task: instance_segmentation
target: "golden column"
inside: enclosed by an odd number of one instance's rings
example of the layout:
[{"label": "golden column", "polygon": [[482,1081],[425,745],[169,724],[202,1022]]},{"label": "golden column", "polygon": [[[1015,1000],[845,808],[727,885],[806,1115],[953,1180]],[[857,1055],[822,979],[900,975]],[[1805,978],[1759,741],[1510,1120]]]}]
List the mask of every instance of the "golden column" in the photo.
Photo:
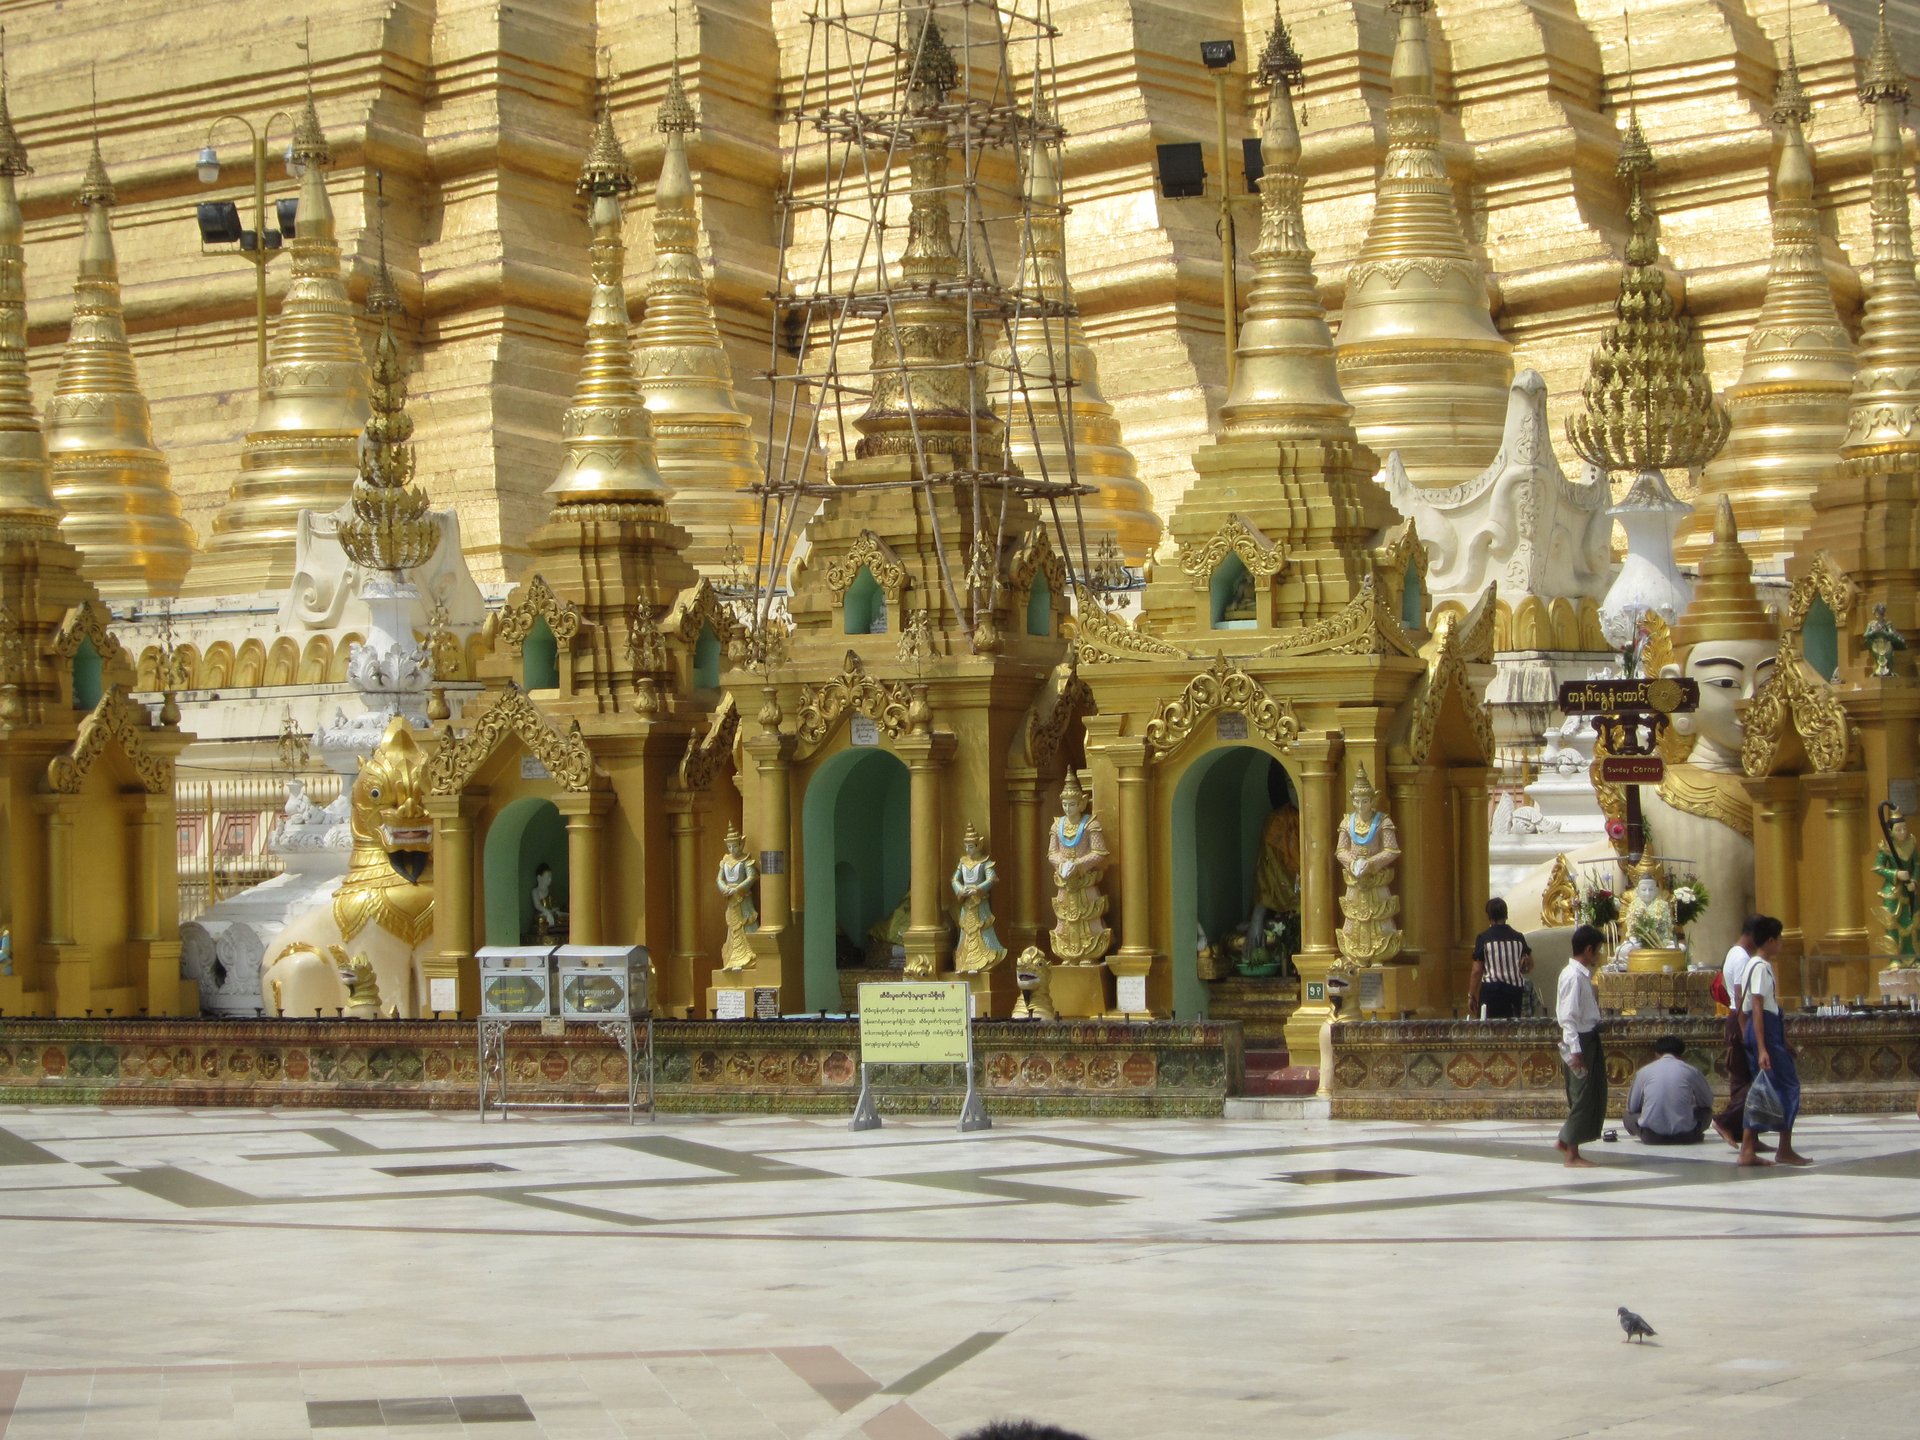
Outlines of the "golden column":
[{"label": "golden column", "polygon": [[1143,736],[1108,739],[1101,748],[1106,758],[1114,765],[1119,815],[1120,864],[1120,947],[1108,957],[1107,965],[1115,980],[1115,1010],[1130,1015],[1167,1014],[1167,1005],[1153,1003],[1149,980],[1157,955],[1152,946],[1151,840],[1149,815],[1148,750]]},{"label": "golden column", "polygon": [[566,822],[568,849],[569,919],[568,942],[579,945],[599,945],[605,943],[602,891],[601,820],[611,800],[602,791],[566,794],[557,798],[556,805]]},{"label": "golden column", "polygon": [[1746,781],[1746,787],[1754,802],[1754,831],[1756,878],[1755,909],[1779,918],[1784,926],[1783,949],[1790,957],[1803,953],[1796,831],[1799,807],[1800,780],[1790,775]]},{"label": "golden column", "polygon": [[1042,824],[1040,805],[1041,780],[1036,772],[1026,768],[1009,771],[1005,778],[1009,821],[1009,864],[1002,870],[1004,886],[1009,897],[1006,926],[999,932],[1011,955],[1017,957],[1027,946],[1041,943],[1041,878],[1046,868],[1039,847]]},{"label": "golden column", "polygon": [[1450,1008],[1456,998],[1464,1001],[1472,935],[1479,931],[1489,893],[1489,848],[1490,820],[1488,804],[1487,770],[1481,766],[1451,770],[1448,777],[1452,786],[1461,836],[1448,889],[1457,897],[1458,912],[1454,917],[1443,966],[1448,988],[1441,998]]},{"label": "golden column", "polygon": [[690,1017],[697,993],[693,979],[701,955],[699,927],[702,876],[700,872],[698,839],[702,823],[696,794],[675,786],[668,791],[668,814],[672,848],[674,909],[671,971],[666,973],[655,967],[662,994],[656,997],[657,1007],[679,1019]]},{"label": "golden column", "polygon": [[434,980],[452,980],[456,983],[457,1009],[464,1016],[479,1010],[478,994],[462,981],[463,972],[473,974],[475,948],[474,917],[474,842],[471,807],[479,801],[477,794],[430,796],[425,803],[434,827],[432,875],[434,888],[434,952],[422,959],[422,971],[428,983],[429,1009]]},{"label": "golden column", "polygon": [[1742,543],[1756,561],[1782,561],[1812,520],[1810,497],[1825,477],[1847,432],[1849,399],[1855,376],[1853,345],[1835,307],[1814,193],[1814,177],[1802,128],[1812,111],[1801,84],[1789,37],[1787,64],[1780,74],[1772,118],[1783,129],[1772,206],[1772,254],[1765,299],[1751,331],[1739,380],[1727,392],[1731,423],[1726,448],[1703,472],[1700,501],[1681,528],[1676,551],[1682,560],[1698,561],[1712,542],[1716,495],[1737,495],[1743,522]]},{"label": "golden column", "polygon": [[[1290,1061],[1297,1065],[1318,1065],[1320,1026],[1333,1015],[1326,991],[1326,976],[1337,958],[1334,942],[1335,883],[1333,841],[1341,813],[1333,789],[1341,739],[1333,731],[1301,736],[1294,745],[1300,760],[1302,925],[1301,948],[1294,959],[1302,984],[1301,1004],[1286,1021],[1285,1032]],[[1356,1013],[1351,1002],[1344,1008],[1348,1017]]]},{"label": "golden column", "polygon": [[[1043,307],[1023,311],[1011,327],[1011,343],[992,352],[994,407],[1011,436],[1011,459],[1026,475],[1053,480],[1076,479],[1095,486],[1097,493],[1076,500],[1088,537],[1112,534],[1126,563],[1138,567],[1152,554],[1163,528],[1132,452],[1125,447],[1114,409],[1101,393],[1097,357],[1087,341],[1073,299],[1065,263],[1065,215],[1057,149],[1062,134],[1036,78],[1032,112],[1033,137],[1027,156],[1024,189],[1031,226],[1018,286],[1043,297]],[[1085,556],[1068,557],[1075,569],[1083,568]]]},{"label": "golden column", "polygon": [[804,1001],[804,974],[801,964],[787,965],[797,939],[788,937],[791,920],[791,767],[795,737],[780,732],[782,716],[777,687],[765,687],[765,700],[757,718],[760,730],[744,743],[758,773],[758,836],[749,835],[749,844],[760,844],[759,927],[752,936],[755,955],[754,978],[757,984],[778,977],[783,1004]]},{"label": "golden column", "polygon": [[35,797],[36,806],[43,818],[46,861],[46,928],[41,989],[50,996],[52,1015],[83,1016],[91,1006],[92,973],[91,958],[78,948],[73,931],[75,874],[74,825],[81,798],[73,795],[45,794]]},{"label": "golden column", "polygon": [[1391,75],[1387,147],[1366,239],[1350,270],[1337,343],[1340,378],[1360,439],[1380,457],[1397,450],[1414,482],[1440,489],[1472,479],[1488,464],[1501,444],[1512,371],[1511,347],[1492,322],[1485,277],[1465,238],[1441,145],[1441,124],[1427,30],[1432,0],[1389,0],[1399,19]]},{"label": "golden column", "polygon": [[1820,939],[1820,949],[1833,955],[1862,953],[1868,946],[1864,890],[1866,869],[1875,848],[1868,841],[1863,788],[1866,777],[1861,771],[1811,775],[1802,780],[1803,792],[1820,802],[1824,819],[1824,854],[1834,859],[1830,874],[1826,932]]},{"label": "golden column", "polygon": [[358,444],[368,413],[368,367],[343,279],[324,169],[331,158],[310,94],[295,130],[289,154],[302,173],[297,222],[290,249],[292,272],[262,374],[258,414],[244,445],[240,474],[212,523],[213,535],[188,578],[187,594],[228,595],[269,590],[291,579],[297,521],[303,508],[329,513],[344,503],[355,479]]},{"label": "golden column", "polygon": [[910,887],[909,924],[905,937],[907,974],[927,979],[943,972],[951,965],[950,939],[943,913],[947,878],[941,796],[943,774],[957,747],[957,738],[950,732],[919,732],[901,736],[893,746],[909,768],[910,842]]},{"label": "golden column", "polygon": [[760,503],[748,488],[761,480],[750,418],[740,409],[733,391],[731,366],[720,335],[698,252],[699,228],[686,138],[697,130],[697,120],[682,85],[677,57],[656,122],[666,144],[653,210],[653,266],[643,320],[636,337],[641,392],[652,421],[659,470],[672,489],[671,515],[693,537],[687,558],[709,575],[719,579],[731,541],[747,546],[760,527]]},{"label": "golden column", "polygon": [[47,445],[52,468],[54,497],[64,512],[60,533],[84,556],[85,572],[105,599],[128,599],[177,594],[190,564],[194,538],[172,490],[166,460],[153,441],[148,404],[140,390],[125,327],[110,218],[115,197],[96,136],[77,202],[85,209],[71,326],[47,416]]}]

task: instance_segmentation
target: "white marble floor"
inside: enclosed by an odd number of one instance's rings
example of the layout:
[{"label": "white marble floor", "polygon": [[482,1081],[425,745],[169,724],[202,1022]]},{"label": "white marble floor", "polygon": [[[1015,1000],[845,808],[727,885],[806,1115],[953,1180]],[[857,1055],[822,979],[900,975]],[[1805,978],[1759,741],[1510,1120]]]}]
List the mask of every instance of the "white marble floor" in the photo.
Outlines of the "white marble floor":
[{"label": "white marble floor", "polygon": [[[1333,1440],[1397,1437],[1876,1437],[1913,1435],[1912,1378],[1920,1349],[1920,1127],[1912,1117],[1808,1121],[1800,1144],[1821,1163],[1811,1171],[1736,1172],[1728,1150],[1595,1146],[1596,1170],[1562,1170],[1544,1125],[1015,1121],[966,1137],[940,1122],[896,1122],[865,1136],[823,1119],[664,1119],[656,1125],[527,1118],[482,1126],[469,1115],[35,1109],[0,1112],[0,1438],[491,1436],[939,1440],[1006,1416],[1038,1417],[1096,1439],[1281,1436]],[[1623,1303],[1648,1316],[1658,1342],[1622,1345],[1613,1310]]]}]

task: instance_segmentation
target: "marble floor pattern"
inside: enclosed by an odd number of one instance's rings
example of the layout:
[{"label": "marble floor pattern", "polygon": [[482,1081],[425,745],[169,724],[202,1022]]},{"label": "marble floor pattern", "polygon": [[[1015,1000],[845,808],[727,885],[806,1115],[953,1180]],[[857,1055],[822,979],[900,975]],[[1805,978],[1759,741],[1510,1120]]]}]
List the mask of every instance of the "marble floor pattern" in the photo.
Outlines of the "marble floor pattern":
[{"label": "marble floor pattern", "polygon": [[[469,1115],[19,1108],[0,1113],[0,1438],[550,1437],[554,1440],[940,1440],[1001,1416],[1038,1416],[1100,1440],[1202,1437],[1386,1440],[1390,1437],[1890,1437],[1916,1434],[1911,1395],[1920,1346],[1920,1126],[1912,1116],[1814,1119],[1799,1138],[1816,1169],[1737,1172],[1728,1149],[1596,1145],[1592,1171],[1560,1168],[1547,1126],[1495,1124],[1010,1121],[971,1136],[929,1119],[855,1136],[830,1118],[662,1119],[655,1124],[528,1116],[482,1124]],[[1646,1346],[1622,1344],[1614,1311],[1626,1303],[1660,1331]]]}]

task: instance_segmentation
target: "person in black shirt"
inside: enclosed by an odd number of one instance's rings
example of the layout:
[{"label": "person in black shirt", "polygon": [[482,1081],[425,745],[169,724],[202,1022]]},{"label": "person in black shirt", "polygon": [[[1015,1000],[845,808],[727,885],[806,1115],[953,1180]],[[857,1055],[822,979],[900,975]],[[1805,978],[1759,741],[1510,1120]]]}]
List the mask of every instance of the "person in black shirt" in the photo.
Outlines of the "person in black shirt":
[{"label": "person in black shirt", "polygon": [[1484,1019],[1519,1019],[1533,959],[1526,937],[1507,923],[1508,907],[1503,898],[1493,897],[1486,902],[1485,911],[1491,925],[1476,938],[1469,990],[1470,1015],[1479,1016],[1484,1006]]}]

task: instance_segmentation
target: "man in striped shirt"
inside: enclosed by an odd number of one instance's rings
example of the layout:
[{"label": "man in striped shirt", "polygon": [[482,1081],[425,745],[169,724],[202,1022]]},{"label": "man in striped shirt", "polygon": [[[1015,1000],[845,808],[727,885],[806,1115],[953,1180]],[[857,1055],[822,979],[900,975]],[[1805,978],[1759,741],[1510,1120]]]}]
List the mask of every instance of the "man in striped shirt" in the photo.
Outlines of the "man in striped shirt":
[{"label": "man in striped shirt", "polygon": [[1493,897],[1486,902],[1485,911],[1491,925],[1476,938],[1469,988],[1469,1013],[1488,1019],[1520,1019],[1533,959],[1526,937],[1507,923],[1508,907],[1503,898]]}]

